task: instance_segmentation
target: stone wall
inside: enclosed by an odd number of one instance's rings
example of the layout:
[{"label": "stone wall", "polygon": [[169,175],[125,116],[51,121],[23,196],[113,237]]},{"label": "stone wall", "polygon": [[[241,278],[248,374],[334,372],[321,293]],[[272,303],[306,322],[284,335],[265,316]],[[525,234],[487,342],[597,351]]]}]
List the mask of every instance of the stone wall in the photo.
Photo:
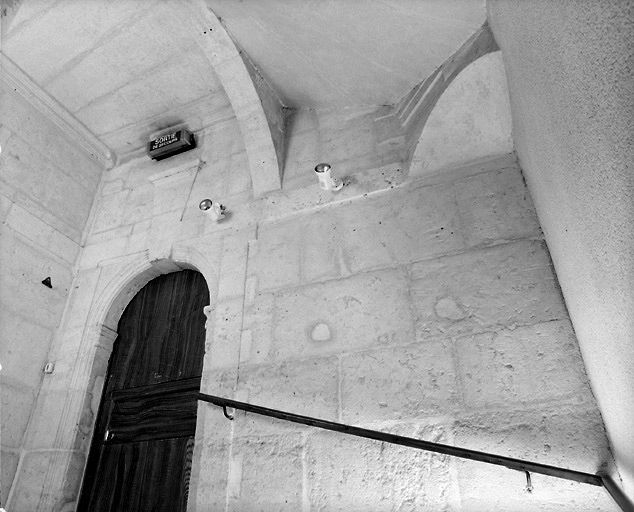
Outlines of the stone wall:
[{"label": "stone wall", "polygon": [[533,2],[488,0],[488,7],[491,26],[503,51],[508,77],[516,150],[526,176],[560,280],[593,388],[603,416],[625,492],[634,499],[634,336],[634,190],[632,122],[634,115],[634,71],[631,48],[634,44],[634,19],[631,2],[565,0],[557,2]]},{"label": "stone wall", "polygon": [[[216,299],[213,336],[205,368],[204,391],[286,411],[595,473],[609,457],[601,420],[587,382],[576,342],[532,205],[512,155],[461,168],[433,179],[409,181],[303,214],[258,223],[257,235],[232,246],[231,257],[240,254],[241,274],[231,271],[238,285],[223,291],[224,266],[220,265],[220,290]],[[333,434],[240,413],[229,423],[218,408],[200,407],[199,469],[195,511],[214,507],[231,510],[537,510],[614,510],[602,490],[533,475],[535,494],[525,493],[524,474]]]},{"label": "stone wall", "polygon": [[[285,188],[255,201],[252,197],[248,164],[237,121],[232,118],[200,132],[197,149],[157,163],[143,157],[108,170],[100,189],[61,323],[49,353],[56,372],[45,376],[29,431],[29,442],[40,458],[22,466],[9,506],[13,510],[73,510],[119,316],[133,295],[154,276],[184,268],[198,268],[209,284],[210,294],[202,391],[292,412],[594,473],[610,458],[601,419],[589,388],[576,342],[532,204],[513,154],[482,159],[469,165],[421,177],[409,176],[399,160],[406,155],[398,141],[376,131],[373,111],[297,112],[290,127]],[[523,473],[334,434],[241,413],[230,423],[218,408],[202,403],[199,409],[189,510],[549,510],[615,510],[602,489],[533,475],[534,493],[527,494]],[[319,161],[328,161],[347,185],[337,194],[321,191],[311,169]],[[196,207],[204,197],[227,204],[228,217],[216,224]]]},{"label": "stone wall", "polygon": [[[2,463],[0,504],[5,505],[18,467],[27,472],[40,455],[25,432],[33,414],[52,340],[60,323],[73,280],[73,268],[80,250],[81,238],[101,176],[101,166],[85,153],[48,118],[11,87],[3,83],[1,96],[2,114],[0,121],[1,168],[0,181],[0,348],[2,411]],[[50,277],[51,289],[41,283]]]}]

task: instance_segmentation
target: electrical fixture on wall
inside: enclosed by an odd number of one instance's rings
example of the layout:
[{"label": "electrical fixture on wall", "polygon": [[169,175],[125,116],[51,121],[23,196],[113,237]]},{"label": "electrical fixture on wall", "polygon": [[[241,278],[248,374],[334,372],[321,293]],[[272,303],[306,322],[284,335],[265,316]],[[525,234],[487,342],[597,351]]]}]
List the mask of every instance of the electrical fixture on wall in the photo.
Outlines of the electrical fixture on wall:
[{"label": "electrical fixture on wall", "polygon": [[215,221],[219,221],[225,218],[226,207],[218,202],[214,203],[215,202],[207,198],[202,200],[199,204],[199,209],[206,213],[210,217]]},{"label": "electrical fixture on wall", "polygon": [[321,189],[328,191],[339,191],[343,186],[343,182],[331,176],[332,167],[326,163],[320,163],[313,169],[318,178]]},{"label": "electrical fixture on wall", "polygon": [[167,130],[163,130],[152,135],[147,145],[147,155],[154,160],[158,161],[190,150],[196,148],[196,141],[194,135],[188,130],[186,126],[182,125],[180,126],[175,126]]}]

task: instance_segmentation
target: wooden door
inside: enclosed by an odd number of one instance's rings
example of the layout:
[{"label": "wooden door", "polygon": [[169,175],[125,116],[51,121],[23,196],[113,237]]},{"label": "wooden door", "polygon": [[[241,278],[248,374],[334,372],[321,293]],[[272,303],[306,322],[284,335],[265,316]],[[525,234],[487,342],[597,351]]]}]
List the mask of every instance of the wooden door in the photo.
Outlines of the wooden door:
[{"label": "wooden door", "polygon": [[202,309],[210,303],[205,279],[197,272],[185,270],[156,278],[147,284],[128,305],[119,321],[118,336],[113,348],[77,511],[104,512],[185,512],[186,508],[197,411],[196,395],[199,391],[205,345],[205,316]]}]

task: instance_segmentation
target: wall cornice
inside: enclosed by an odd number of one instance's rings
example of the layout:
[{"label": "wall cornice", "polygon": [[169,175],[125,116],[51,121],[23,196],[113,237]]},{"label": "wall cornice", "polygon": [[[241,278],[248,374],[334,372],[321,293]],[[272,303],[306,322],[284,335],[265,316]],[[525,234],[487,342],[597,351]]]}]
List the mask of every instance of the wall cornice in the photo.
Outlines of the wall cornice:
[{"label": "wall cornice", "polygon": [[114,156],[107,146],[102,142],[64,107],[37,84],[17,65],[3,53],[0,52],[1,80],[7,85],[11,87],[27,100],[39,111],[52,121],[64,134],[77,144],[95,160],[108,169],[113,167],[115,163]]}]

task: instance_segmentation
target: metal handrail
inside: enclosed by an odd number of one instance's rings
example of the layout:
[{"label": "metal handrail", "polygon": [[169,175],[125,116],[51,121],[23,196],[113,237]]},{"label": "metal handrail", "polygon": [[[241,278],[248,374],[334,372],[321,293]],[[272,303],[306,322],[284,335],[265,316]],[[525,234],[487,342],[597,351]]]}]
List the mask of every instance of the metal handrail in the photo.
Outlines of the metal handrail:
[{"label": "metal handrail", "polygon": [[234,419],[227,411],[227,407],[305,425],[355,436],[457,457],[505,467],[524,472],[530,477],[530,473],[537,473],[596,486],[604,487],[624,512],[634,512],[634,508],[621,490],[607,474],[601,472],[597,475],[559,467],[457,447],[358,427],[273,409],[202,393],[198,393],[198,399],[223,408],[225,416],[229,419]]}]

